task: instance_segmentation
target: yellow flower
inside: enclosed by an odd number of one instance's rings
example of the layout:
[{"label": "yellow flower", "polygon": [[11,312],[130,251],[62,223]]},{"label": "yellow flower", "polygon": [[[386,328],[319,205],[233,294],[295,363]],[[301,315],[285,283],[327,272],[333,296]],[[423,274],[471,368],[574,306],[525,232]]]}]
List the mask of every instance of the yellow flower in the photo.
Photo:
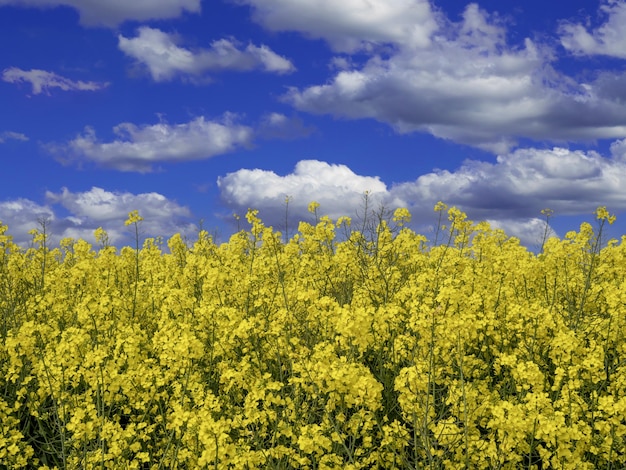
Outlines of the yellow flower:
[{"label": "yellow flower", "polygon": [[144,220],[139,214],[137,210],[133,210],[128,214],[128,218],[125,222],[125,226],[127,226],[140,222]]},{"label": "yellow flower", "polygon": [[601,220],[606,220],[609,224],[613,224],[616,220],[616,216],[614,215],[610,215],[608,211],[605,206],[602,206],[597,208],[595,214],[597,219],[603,221]]},{"label": "yellow flower", "polygon": [[317,202],[313,201],[314,202],[309,203],[308,208],[308,212],[313,213],[315,213],[320,206],[321,205]]},{"label": "yellow flower", "polygon": [[394,212],[392,219],[395,222],[400,226],[402,226],[407,223],[411,221],[411,214],[407,208],[397,208]]}]

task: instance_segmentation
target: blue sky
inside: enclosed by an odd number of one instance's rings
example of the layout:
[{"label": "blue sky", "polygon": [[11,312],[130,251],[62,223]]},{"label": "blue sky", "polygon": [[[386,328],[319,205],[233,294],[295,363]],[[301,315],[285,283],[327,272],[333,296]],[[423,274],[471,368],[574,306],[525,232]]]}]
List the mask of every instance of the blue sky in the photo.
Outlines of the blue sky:
[{"label": "blue sky", "polygon": [[610,234],[618,238],[626,229],[626,103],[626,0],[550,2],[529,0],[520,6],[492,0],[472,4],[453,0],[162,0],[0,0],[0,218],[20,244],[29,241],[28,231],[45,217],[54,240],[66,237],[93,239],[93,231],[101,225],[119,245],[130,241],[123,223],[131,209],[144,215],[143,236],[195,235],[200,225],[225,241],[235,228],[232,215],[256,207],[267,224],[284,230],[286,196],[292,232],[297,220],[311,220],[306,206],[313,200],[320,202],[321,214],[355,216],[365,191],[386,208],[408,207],[413,214],[413,228],[427,234],[435,219],[432,206],[440,200],[463,209],[473,220],[488,220],[530,246],[541,240],[543,207],[554,210],[552,227],[560,237],[591,217],[596,206],[604,205],[619,217]]}]

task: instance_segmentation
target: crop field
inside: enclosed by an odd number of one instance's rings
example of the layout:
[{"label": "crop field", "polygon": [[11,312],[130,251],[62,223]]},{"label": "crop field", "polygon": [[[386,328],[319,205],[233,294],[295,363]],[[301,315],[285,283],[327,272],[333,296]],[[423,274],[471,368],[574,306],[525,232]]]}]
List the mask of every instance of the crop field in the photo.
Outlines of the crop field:
[{"label": "crop field", "polygon": [[317,216],[317,204],[309,206],[316,222],[302,223],[291,239],[263,224],[255,210],[246,214],[250,226],[219,245],[203,230],[190,242],[177,234],[167,241],[140,238],[142,217],[133,211],[126,222],[135,235],[136,244],[119,249],[111,245],[104,230],[96,230],[97,244],[68,239],[51,248],[46,231],[34,230],[32,248],[18,248],[0,225],[0,468],[115,469],[625,469],[626,465],[626,240],[603,240],[603,230],[615,219],[601,206],[590,221],[562,238],[546,238],[536,254],[485,222],[473,223],[460,210],[437,204],[440,223],[431,240],[405,227],[411,215],[403,208],[386,217],[336,220]]}]

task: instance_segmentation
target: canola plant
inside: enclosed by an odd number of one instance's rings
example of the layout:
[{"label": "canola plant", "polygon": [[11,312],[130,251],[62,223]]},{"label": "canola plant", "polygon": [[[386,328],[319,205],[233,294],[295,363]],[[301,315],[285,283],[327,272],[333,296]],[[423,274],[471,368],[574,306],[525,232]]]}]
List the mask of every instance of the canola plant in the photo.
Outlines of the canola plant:
[{"label": "canola plant", "polygon": [[96,230],[97,248],[82,240],[64,239],[58,248],[48,246],[46,233],[35,229],[31,249],[19,248],[0,223],[0,468],[81,469],[545,469],[609,469],[626,467],[626,238],[603,243],[602,232],[615,219],[603,207],[596,210],[596,229],[589,222],[562,238],[548,238],[536,254],[503,232],[469,220],[460,210],[437,204],[441,222],[435,243],[405,227],[411,215],[404,208],[374,225],[355,227],[350,219],[321,217],[313,224],[302,222],[289,241],[248,211],[249,227],[218,246],[204,230],[189,244],[176,234],[164,246],[156,239],[139,240],[140,215],[133,211],[126,222],[136,233],[136,245],[116,249],[102,229]]}]

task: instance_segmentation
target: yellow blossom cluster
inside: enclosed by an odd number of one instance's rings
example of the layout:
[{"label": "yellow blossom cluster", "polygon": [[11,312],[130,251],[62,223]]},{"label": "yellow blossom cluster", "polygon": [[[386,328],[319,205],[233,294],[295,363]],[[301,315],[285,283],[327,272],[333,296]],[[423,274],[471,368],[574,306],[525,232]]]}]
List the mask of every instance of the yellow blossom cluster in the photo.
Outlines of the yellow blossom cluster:
[{"label": "yellow blossom cluster", "polygon": [[190,242],[175,234],[165,245],[157,239],[138,240],[143,218],[134,210],[126,222],[137,235],[135,247],[115,248],[102,228],[96,231],[97,248],[82,240],[65,239],[55,249],[47,243],[47,233],[34,229],[32,248],[19,248],[0,223],[0,468],[81,469],[413,469],[417,468],[474,469],[605,469],[626,467],[626,241],[602,240],[603,228],[615,220],[604,207],[596,210],[597,228],[587,223],[564,237],[544,240],[540,253],[533,253],[502,231],[469,220],[461,210],[438,203],[440,225],[431,240],[405,227],[412,215],[405,208],[369,224],[318,216],[320,205],[310,204],[315,224],[302,222],[290,240],[263,223],[255,210],[246,214],[251,229],[234,234],[226,243],[218,244],[203,230]]}]

